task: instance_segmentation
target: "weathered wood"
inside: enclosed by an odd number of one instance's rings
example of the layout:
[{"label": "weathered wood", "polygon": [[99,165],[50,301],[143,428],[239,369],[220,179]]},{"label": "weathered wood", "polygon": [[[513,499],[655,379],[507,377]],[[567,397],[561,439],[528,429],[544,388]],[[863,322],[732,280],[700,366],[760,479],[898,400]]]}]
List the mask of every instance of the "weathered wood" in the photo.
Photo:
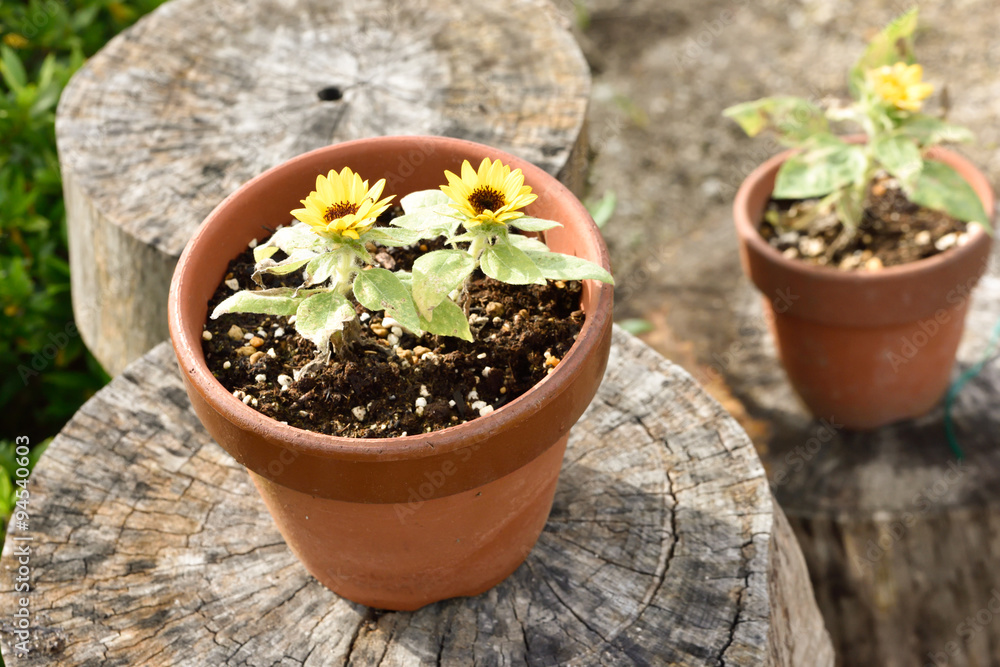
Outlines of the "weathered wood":
[{"label": "weathered wood", "polygon": [[[450,135],[490,144],[535,162],[579,192],[583,184],[586,143],[584,128],[590,81],[587,66],[571,35],[547,0],[507,0],[489,3],[458,3],[441,0],[349,0],[172,0],[112,41],[74,77],[58,105],[57,136],[67,209],[75,318],[85,343],[112,375],[167,337],[165,307],[170,276],[188,237],[215,205],[246,180],[300,153],[343,140],[390,134]],[[401,168],[414,168],[401,155]]]},{"label": "weathered wood", "polygon": [[[616,334],[607,376],[593,405],[573,432],[551,518],[530,558],[508,580],[482,596],[441,602],[412,613],[382,613],[342,600],[312,579],[286,548],[244,472],[203,431],[189,407],[170,348],[161,344],[115,379],[74,417],[43,457],[31,481],[31,522],[32,552],[32,630],[37,648],[25,659],[13,659],[10,624],[4,626],[2,648],[7,664],[205,665],[630,664],[825,666],[834,662],[798,547],[771,495],[750,441],[735,422],[687,374],[620,329]],[[14,542],[7,541],[0,595],[12,599]]]},{"label": "weathered wood", "polygon": [[[773,430],[758,446],[775,494],[797,535],[841,665],[904,667],[923,665],[974,666],[1000,664],[1000,570],[996,567],[1000,537],[1000,357],[994,357],[979,377],[968,383],[952,408],[957,438],[967,458],[959,463],[951,454],[945,434],[943,406],[925,416],[868,433],[847,433],[836,425],[836,415],[827,415],[827,422],[812,420],[798,403],[777,360],[757,294],[747,284],[739,296],[741,347],[724,356],[726,377],[753,417],[766,420]],[[1000,249],[995,248],[991,269],[974,292],[955,375],[982,358],[1000,310]]]}]

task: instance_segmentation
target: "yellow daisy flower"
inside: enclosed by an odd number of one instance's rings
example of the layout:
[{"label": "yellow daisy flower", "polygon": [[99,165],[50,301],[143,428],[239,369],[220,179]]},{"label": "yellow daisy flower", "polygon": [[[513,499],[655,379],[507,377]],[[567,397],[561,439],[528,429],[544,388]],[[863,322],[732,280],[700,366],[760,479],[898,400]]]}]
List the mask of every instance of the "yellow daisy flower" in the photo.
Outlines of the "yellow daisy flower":
[{"label": "yellow daisy flower", "polygon": [[317,175],[316,188],[306,199],[300,201],[305,207],[290,212],[296,219],[311,226],[316,233],[326,237],[343,236],[358,240],[360,234],[369,230],[374,224],[378,216],[387,209],[395,194],[379,201],[386,179],[381,179],[371,187],[349,168],[345,166],[339,174],[332,169],[327,176]]},{"label": "yellow daisy flower", "polygon": [[3,38],[4,43],[14,49],[23,49],[30,45],[30,41],[21,35],[16,33],[6,33]]},{"label": "yellow daisy flower", "polygon": [[919,64],[909,65],[903,62],[898,62],[893,65],[870,70],[868,74],[868,81],[875,93],[884,101],[900,109],[914,112],[919,111],[924,100],[933,93],[933,85],[922,82],[922,68]]},{"label": "yellow daisy flower", "polygon": [[517,210],[535,201],[537,195],[531,193],[531,187],[524,185],[524,177],[521,170],[517,169],[512,172],[509,166],[502,164],[499,160],[493,161],[485,157],[476,172],[467,160],[463,162],[461,178],[449,171],[444,171],[449,184],[439,187],[453,202],[451,206],[467,217],[466,226],[489,222],[504,223],[525,215]]}]

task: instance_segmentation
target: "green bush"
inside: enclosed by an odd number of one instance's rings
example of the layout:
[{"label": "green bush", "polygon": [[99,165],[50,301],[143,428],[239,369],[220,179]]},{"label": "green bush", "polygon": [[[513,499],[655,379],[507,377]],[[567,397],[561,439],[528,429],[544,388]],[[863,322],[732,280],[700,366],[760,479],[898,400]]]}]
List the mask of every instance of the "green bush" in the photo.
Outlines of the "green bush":
[{"label": "green bush", "polygon": [[72,74],[111,37],[165,0],[112,2],[105,0],[33,0],[18,2],[0,1],[0,313],[0,411],[4,416],[4,430],[0,444],[0,518],[7,519],[11,503],[6,455],[17,435],[40,443],[55,434],[80,405],[109,379],[85,349],[75,327],[71,307],[65,214],[54,132],[55,109],[61,93]]},{"label": "green bush", "polygon": [[108,379],[86,351],[72,322],[64,206],[54,135],[55,110],[60,94],[72,74],[115,34],[164,0],[113,2],[102,0],[32,0],[0,3],[0,223],[0,373],[0,408],[5,416],[5,438],[26,435],[38,443],[56,432],[86,399]]}]

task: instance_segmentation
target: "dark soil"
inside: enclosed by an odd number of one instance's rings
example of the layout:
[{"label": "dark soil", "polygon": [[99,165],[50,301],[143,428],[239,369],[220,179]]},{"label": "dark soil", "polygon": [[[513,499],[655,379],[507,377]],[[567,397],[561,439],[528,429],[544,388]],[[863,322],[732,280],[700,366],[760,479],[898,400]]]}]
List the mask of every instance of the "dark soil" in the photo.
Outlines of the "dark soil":
[{"label": "dark soil", "polygon": [[910,202],[895,180],[887,177],[879,177],[869,192],[864,216],[856,234],[850,238],[842,234],[843,226],[833,214],[818,217],[802,230],[780,233],[771,221],[793,219],[803,201],[771,200],[760,229],[761,235],[786,256],[819,265],[828,265],[844,270],[878,270],[884,267],[904,264],[935,255],[967,241],[966,224],[939,211],[931,210]]},{"label": "dark soil", "polygon": [[[476,271],[470,289],[470,323],[475,342],[471,343],[455,338],[428,335],[418,338],[398,328],[383,327],[382,313],[371,313],[356,303],[356,309],[362,319],[360,341],[314,376],[291,381],[295,371],[315,357],[316,347],[296,334],[286,317],[249,314],[228,314],[207,322],[205,330],[212,335],[202,343],[209,369],[230,392],[263,414],[296,427],[344,437],[385,438],[438,430],[479,417],[521,395],[552,371],[572,345],[585,319],[580,308],[581,286],[578,282],[550,282],[544,286],[514,286],[497,282]],[[252,250],[247,250],[229,264],[229,273],[210,301],[209,310],[234,292],[224,281],[236,279],[240,289],[251,288],[253,267]],[[417,249],[381,249],[373,255],[386,269],[408,269],[416,255],[428,246]],[[265,279],[266,287],[298,285],[300,275]]]}]

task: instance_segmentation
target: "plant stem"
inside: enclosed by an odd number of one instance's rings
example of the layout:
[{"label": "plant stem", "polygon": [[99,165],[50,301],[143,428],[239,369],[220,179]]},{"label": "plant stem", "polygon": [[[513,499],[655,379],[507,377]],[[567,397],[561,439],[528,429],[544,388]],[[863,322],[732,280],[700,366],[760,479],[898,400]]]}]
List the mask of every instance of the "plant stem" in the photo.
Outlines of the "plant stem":
[{"label": "plant stem", "polygon": [[343,248],[340,252],[339,260],[334,278],[334,287],[340,294],[346,295],[352,287],[352,276],[356,272],[357,268],[355,264],[353,253],[347,248]]}]

